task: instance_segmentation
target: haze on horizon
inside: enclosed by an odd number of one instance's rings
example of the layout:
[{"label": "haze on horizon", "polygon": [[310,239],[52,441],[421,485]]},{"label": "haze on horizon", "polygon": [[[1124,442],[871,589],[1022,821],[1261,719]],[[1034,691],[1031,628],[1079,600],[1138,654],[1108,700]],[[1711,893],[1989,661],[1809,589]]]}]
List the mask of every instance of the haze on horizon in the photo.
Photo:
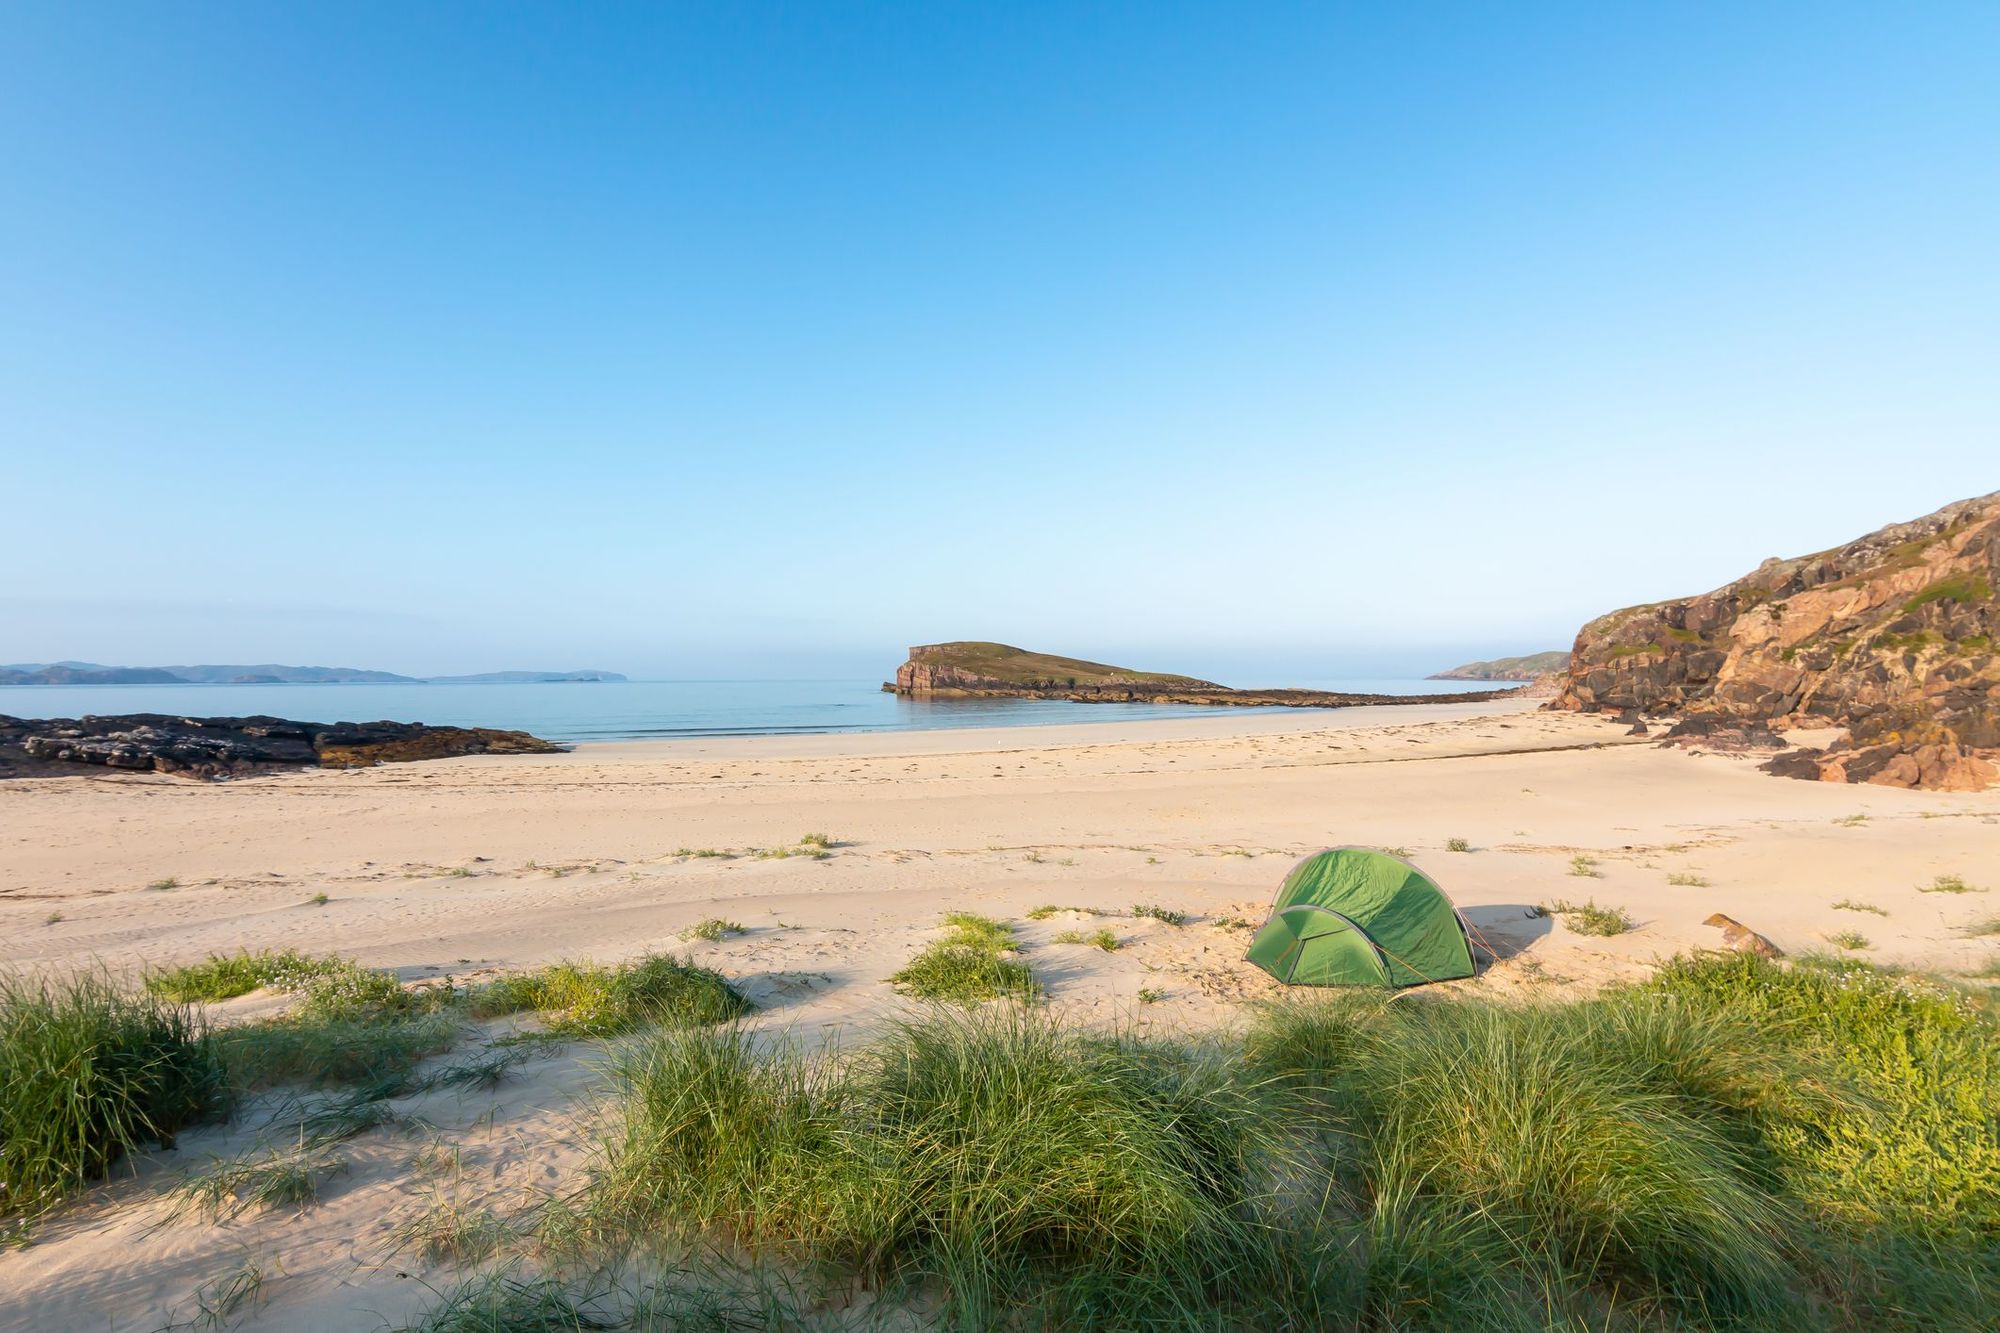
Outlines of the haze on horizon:
[{"label": "haze on horizon", "polygon": [[17,3],[0,12],[0,470],[9,504],[0,581],[0,661],[321,663],[425,674],[591,666],[641,676],[876,674],[914,643],[970,637],[1219,677],[1395,672],[1566,645],[1581,621],[1610,608],[1698,590],[2000,485],[2000,193],[1999,7],[1978,4],[1623,7],[1042,6],[77,5]]}]

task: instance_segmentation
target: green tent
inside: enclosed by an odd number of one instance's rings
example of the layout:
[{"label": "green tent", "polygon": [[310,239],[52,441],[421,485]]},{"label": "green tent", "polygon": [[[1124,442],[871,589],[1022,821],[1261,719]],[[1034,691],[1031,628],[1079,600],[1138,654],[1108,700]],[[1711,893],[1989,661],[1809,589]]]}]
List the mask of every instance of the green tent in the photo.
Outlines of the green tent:
[{"label": "green tent", "polygon": [[1270,917],[1254,938],[1246,958],[1287,984],[1403,986],[1471,976],[1475,973],[1467,930],[1456,910],[1437,885],[1415,867],[1395,857],[1360,848],[1337,848],[1312,855],[1293,868],[1278,892]]}]

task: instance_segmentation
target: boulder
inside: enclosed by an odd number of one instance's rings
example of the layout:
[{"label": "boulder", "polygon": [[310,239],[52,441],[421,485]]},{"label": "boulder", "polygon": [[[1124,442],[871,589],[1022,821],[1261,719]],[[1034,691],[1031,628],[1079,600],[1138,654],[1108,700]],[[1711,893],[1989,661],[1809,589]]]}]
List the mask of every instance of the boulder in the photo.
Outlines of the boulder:
[{"label": "boulder", "polygon": [[1723,931],[1723,947],[1731,951],[1750,954],[1769,959],[1782,958],[1783,952],[1769,940],[1732,918],[1716,912],[1706,919],[1703,924],[1712,927],[1720,927]]}]

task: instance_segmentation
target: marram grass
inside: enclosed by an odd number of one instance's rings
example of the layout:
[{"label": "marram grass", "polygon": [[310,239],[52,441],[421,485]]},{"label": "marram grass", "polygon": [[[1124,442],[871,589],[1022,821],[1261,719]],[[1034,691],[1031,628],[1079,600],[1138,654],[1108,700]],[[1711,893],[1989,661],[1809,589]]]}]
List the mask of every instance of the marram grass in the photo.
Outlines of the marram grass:
[{"label": "marram grass", "polygon": [[1968,1329],[1986,1326],[2000,1288],[2000,1041],[1991,1017],[1963,992],[1850,964],[1785,967],[1728,955],[1670,964],[1654,982],[1576,1003],[1506,1006],[1425,995],[1305,994],[1259,1013],[1240,1042],[1195,1048],[1088,1035],[1035,1008],[940,1009],[840,1058],[765,1047],[736,1027],[666,1034],[630,1054],[620,1071],[625,1118],[582,1208],[597,1236],[697,1235],[901,1290],[954,1327],[1489,1329]]},{"label": "marram grass", "polygon": [[107,1175],[128,1153],[170,1143],[181,1128],[219,1110],[224,1101],[223,1080],[215,1049],[200,1020],[184,1006],[154,997],[126,995],[106,977],[90,973],[66,980],[32,979],[0,973],[0,1216],[32,1217],[48,1210],[70,1192]]}]

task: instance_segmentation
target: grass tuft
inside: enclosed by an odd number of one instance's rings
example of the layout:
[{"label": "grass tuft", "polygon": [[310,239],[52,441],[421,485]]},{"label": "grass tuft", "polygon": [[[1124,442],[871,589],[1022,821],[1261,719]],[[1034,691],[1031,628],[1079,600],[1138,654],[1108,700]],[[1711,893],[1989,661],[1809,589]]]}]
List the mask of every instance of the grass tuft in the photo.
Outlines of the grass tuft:
[{"label": "grass tuft", "polygon": [[751,1005],[719,972],[663,955],[649,955],[617,967],[567,961],[497,980],[476,989],[467,999],[473,1016],[484,1018],[535,1010],[549,1030],[570,1035],[601,1037],[620,1034],[646,1024],[695,1025],[725,1022],[749,1012]]},{"label": "grass tuft", "polygon": [[1888,912],[1876,905],[1849,898],[1845,898],[1830,905],[1834,910],[1844,910],[1865,913],[1886,917]]},{"label": "grass tuft", "polygon": [[1095,1038],[1032,1010],[1010,1008],[960,1016],[945,1010],[893,1029],[868,1047],[834,1063],[786,1050],[761,1059],[748,1033],[727,1028],[661,1037],[620,1067],[626,1122],[592,1195],[597,1222],[644,1230],[677,1220],[723,1230],[740,1241],[938,1291],[941,1326],[1158,1327],[1169,1311],[1196,1303],[1258,1307],[1277,1285],[1250,1199],[1257,1193],[1247,1152],[1271,1127],[1259,1094],[1226,1063],[1168,1046]]},{"label": "grass tuft", "polygon": [[1862,951],[1873,947],[1869,938],[1857,931],[1847,930],[1829,934],[1826,938],[1837,947],[1850,951]]},{"label": "grass tuft", "polygon": [[1586,854],[1576,854],[1570,860],[1568,873],[1573,876],[1580,877],[1600,877],[1596,859]]},{"label": "grass tuft", "polygon": [[267,987],[286,990],[302,990],[315,980],[353,967],[339,958],[311,956],[289,949],[252,954],[246,951],[234,955],[212,954],[201,962],[150,973],[143,984],[150,993],[173,1002],[219,1002]]},{"label": "grass tuft", "polygon": [[1462,853],[1471,852],[1471,845],[1467,839],[1460,837],[1453,837],[1446,842],[1446,850],[1450,852]]},{"label": "grass tuft", "polygon": [[1667,877],[1667,881],[1670,886],[1685,887],[1709,887],[1709,881],[1700,874],[1688,872],[1672,872]]},{"label": "grass tuft", "polygon": [[718,941],[725,937],[745,933],[745,928],[737,922],[712,917],[701,920],[680,932],[678,937],[684,942],[697,940],[709,942]]},{"label": "grass tuft", "polygon": [[1960,894],[1986,892],[1984,888],[1971,885],[1962,876],[1955,874],[1939,874],[1929,886],[1918,886],[1918,892],[1931,893]]},{"label": "grass tuft", "polygon": [[1572,931],[1580,934],[1603,937],[1619,935],[1635,928],[1638,923],[1623,908],[1598,906],[1592,899],[1581,905],[1558,899],[1542,908],[1545,913],[1559,916]]},{"label": "grass tuft", "polygon": [[1010,925],[969,912],[950,912],[942,918],[948,932],[914,956],[908,964],[891,978],[891,984],[900,992],[913,997],[967,1005],[1002,997],[1031,1001],[1041,994],[1030,967],[1007,956],[1020,948]]},{"label": "grass tuft", "polygon": [[1067,930],[1057,933],[1051,941],[1058,944],[1080,944],[1089,945],[1105,952],[1117,951],[1121,944],[1114,932],[1107,928],[1098,930],[1088,935],[1078,930]]},{"label": "grass tuft", "polygon": [[1153,919],[1174,927],[1180,927],[1186,924],[1188,917],[1184,911],[1174,910],[1151,904],[1134,905],[1131,914],[1134,918]]},{"label": "grass tuft", "polygon": [[231,1160],[217,1160],[211,1168],[188,1175],[175,1190],[171,1218],[193,1213],[209,1221],[227,1220],[245,1213],[284,1208],[300,1209],[319,1202],[319,1187],[323,1180],[348,1170],[348,1164],[323,1145],[303,1140],[298,1147],[274,1153],[253,1153]]},{"label": "grass tuft", "polygon": [[223,1110],[227,1100],[215,1047],[198,1018],[183,1005],[154,996],[127,996],[102,975],[88,974],[64,980],[29,979],[0,972],[0,1151],[0,1216],[34,1217],[51,1209],[68,1193],[105,1176],[126,1155],[155,1144],[171,1145],[178,1130]]}]

